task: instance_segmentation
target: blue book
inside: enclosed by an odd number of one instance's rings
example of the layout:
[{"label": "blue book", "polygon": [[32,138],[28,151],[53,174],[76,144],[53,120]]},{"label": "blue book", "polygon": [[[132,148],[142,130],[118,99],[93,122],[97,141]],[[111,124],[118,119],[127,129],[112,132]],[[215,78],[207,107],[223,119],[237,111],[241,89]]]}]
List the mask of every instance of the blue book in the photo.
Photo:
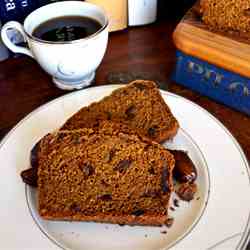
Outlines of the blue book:
[{"label": "blue book", "polygon": [[0,17],[2,24],[4,24],[9,21],[13,20],[21,22],[23,22],[26,16],[34,10],[39,7],[38,2],[37,0],[0,0]]},{"label": "blue book", "polygon": [[12,20],[20,21],[21,17],[21,12],[17,4],[17,0],[9,1],[0,0],[0,18],[2,22],[2,24],[4,24],[9,21]]},{"label": "blue book", "polygon": [[192,56],[190,56],[180,51],[177,51],[176,56],[177,56],[176,67],[173,73],[172,78],[174,81],[187,87],[202,94],[212,98],[224,104],[250,115],[250,79],[224,69]]},{"label": "blue book", "polygon": [[[9,21],[13,20],[18,22],[23,23],[24,20],[31,12],[40,7],[53,2],[55,2],[58,0],[0,0],[0,19],[2,24],[4,24]],[[16,44],[21,44],[24,42],[21,35],[18,32],[14,30],[9,30],[8,35],[12,42]],[[10,56],[18,56],[21,54],[14,54],[13,52],[9,51]]]},{"label": "blue book", "polygon": [[21,9],[22,15],[22,22],[26,17],[27,16],[31,13],[31,12],[39,7],[38,5],[38,1],[36,0],[17,0],[17,4],[19,5],[19,9]]},{"label": "blue book", "polygon": [[[7,48],[5,46],[2,41],[2,39],[0,39],[0,61],[3,61],[9,57],[9,53]],[[1,21],[0,24],[0,29],[2,25],[1,26]]]}]

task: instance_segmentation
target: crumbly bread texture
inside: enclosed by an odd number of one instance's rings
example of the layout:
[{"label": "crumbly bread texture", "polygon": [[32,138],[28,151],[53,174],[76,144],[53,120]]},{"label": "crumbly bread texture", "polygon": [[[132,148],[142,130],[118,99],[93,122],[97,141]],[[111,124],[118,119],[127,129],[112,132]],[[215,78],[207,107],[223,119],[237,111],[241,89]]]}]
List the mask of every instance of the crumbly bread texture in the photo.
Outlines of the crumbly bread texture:
[{"label": "crumbly bread texture", "polygon": [[38,195],[39,213],[44,219],[59,220],[69,220],[90,221],[137,225],[161,225],[166,223],[168,216],[167,210],[171,193],[173,189],[172,176],[174,165],[174,157],[161,145],[138,134],[122,124],[107,121],[103,121],[92,128],[87,128],[71,131],[60,131],[47,135],[41,140],[38,155],[39,162],[38,171]]},{"label": "crumbly bread texture", "polygon": [[215,30],[226,31],[233,31],[250,32],[250,0],[200,0],[200,4],[203,22],[210,28]]},{"label": "crumbly bread texture", "polygon": [[84,107],[74,115],[62,126],[61,130],[68,130],[77,129],[85,127],[91,127],[95,125],[98,120],[109,120],[121,122],[136,130],[141,134],[148,137],[153,140],[159,142],[172,138],[177,132],[179,125],[176,119],[171,112],[161,95],[155,83],[151,81],[137,80],[127,85],[112,92],[112,94],[102,99],[101,101],[93,103],[87,107]]}]

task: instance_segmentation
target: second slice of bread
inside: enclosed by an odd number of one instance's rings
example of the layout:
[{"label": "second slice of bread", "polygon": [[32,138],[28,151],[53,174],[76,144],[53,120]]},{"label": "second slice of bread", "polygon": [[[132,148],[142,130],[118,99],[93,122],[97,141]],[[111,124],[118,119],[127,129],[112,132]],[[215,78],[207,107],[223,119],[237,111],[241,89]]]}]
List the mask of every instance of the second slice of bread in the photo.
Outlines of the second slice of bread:
[{"label": "second slice of bread", "polygon": [[75,114],[62,126],[61,130],[71,130],[86,127],[93,127],[100,120],[109,120],[121,122],[136,130],[141,134],[155,141],[160,142],[171,138],[176,134],[179,127],[178,121],[176,119],[162,97],[155,83],[151,81],[138,80],[114,91],[108,96],[102,99],[101,101],[93,103],[87,107],[84,107]]}]

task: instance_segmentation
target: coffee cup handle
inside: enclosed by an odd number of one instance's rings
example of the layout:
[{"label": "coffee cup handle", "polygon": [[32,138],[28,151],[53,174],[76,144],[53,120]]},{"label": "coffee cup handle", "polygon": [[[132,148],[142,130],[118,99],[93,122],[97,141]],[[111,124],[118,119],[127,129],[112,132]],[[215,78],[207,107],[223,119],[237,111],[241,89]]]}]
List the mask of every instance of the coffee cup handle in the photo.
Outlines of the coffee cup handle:
[{"label": "coffee cup handle", "polygon": [[27,42],[26,35],[24,31],[23,26],[19,23],[15,21],[10,21],[3,25],[3,26],[1,30],[1,36],[2,40],[7,47],[12,51],[15,53],[20,53],[25,54],[33,58],[35,58],[34,57],[30,49],[20,46],[15,45],[8,36],[6,32],[10,29],[14,29],[18,31],[22,36],[25,42]]}]

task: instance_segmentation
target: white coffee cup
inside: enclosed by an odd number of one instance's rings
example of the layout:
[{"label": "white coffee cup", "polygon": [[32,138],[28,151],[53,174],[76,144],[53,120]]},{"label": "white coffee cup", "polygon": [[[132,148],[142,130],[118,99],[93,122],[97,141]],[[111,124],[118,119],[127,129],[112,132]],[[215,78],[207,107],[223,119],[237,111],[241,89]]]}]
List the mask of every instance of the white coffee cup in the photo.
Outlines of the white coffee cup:
[{"label": "white coffee cup", "polygon": [[[12,51],[16,53],[22,53],[34,58],[46,72],[52,75],[54,83],[60,88],[69,90],[82,88],[88,86],[95,77],[95,72],[102,60],[106,50],[108,39],[108,18],[103,9],[95,5],[79,1],[63,1],[46,5],[34,11],[26,17],[23,27],[20,23],[14,21],[10,21],[3,26],[1,32],[2,39],[6,46]],[[33,31],[42,23],[53,18],[60,17],[63,16],[84,16],[90,17],[98,21],[103,27],[95,33],[85,38],[71,41],[59,42],[53,42],[42,40],[32,35]],[[15,45],[7,35],[7,29],[15,29],[21,33],[24,39],[28,44],[28,48]]]}]

